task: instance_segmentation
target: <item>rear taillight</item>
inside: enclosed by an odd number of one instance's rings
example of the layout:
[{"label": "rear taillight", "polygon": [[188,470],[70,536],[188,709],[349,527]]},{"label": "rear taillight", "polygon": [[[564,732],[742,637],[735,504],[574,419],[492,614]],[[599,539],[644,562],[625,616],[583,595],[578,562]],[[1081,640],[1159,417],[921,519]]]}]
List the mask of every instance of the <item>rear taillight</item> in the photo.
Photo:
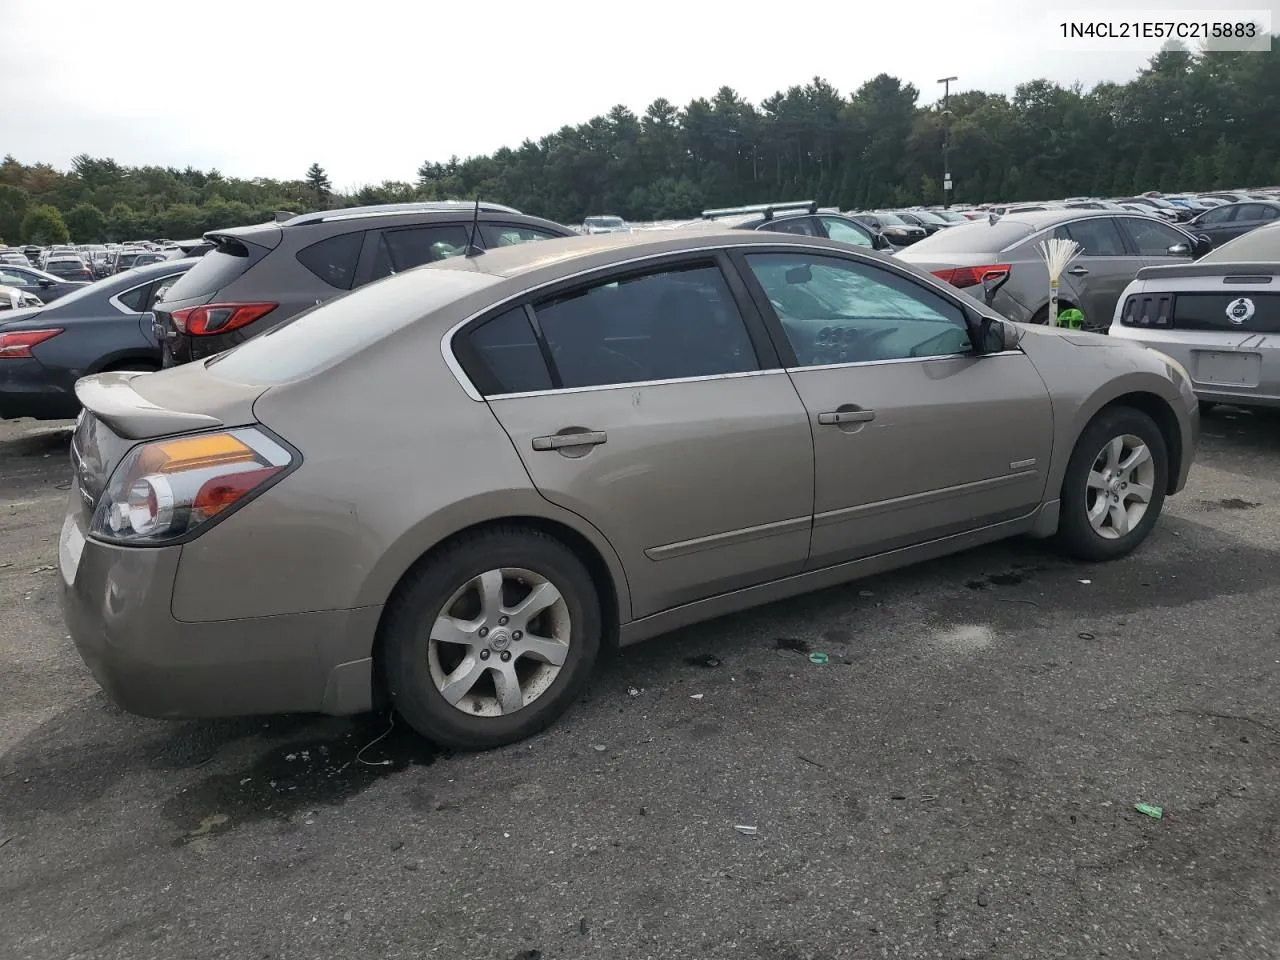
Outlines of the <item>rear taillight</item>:
[{"label": "rear taillight", "polygon": [[134,448],[117,467],[95,510],[90,532],[99,539],[132,545],[158,545],[187,537],[222,514],[261,493],[272,481],[288,470],[296,460],[289,450],[259,429],[249,428],[155,441]]},{"label": "rear taillight", "polygon": [[1009,275],[1011,268],[1009,264],[992,264],[988,265],[956,267],[932,271],[938,278],[958,288],[964,288],[979,285],[987,279],[1000,279]]},{"label": "rear taillight", "polygon": [[1126,300],[1121,315],[1121,324],[1127,326],[1166,328],[1172,327],[1172,316],[1174,304],[1174,295],[1170,293],[1157,294],[1133,295]]},{"label": "rear taillight", "polygon": [[32,348],[63,332],[61,328],[0,333],[0,359],[13,358],[33,358]]},{"label": "rear taillight", "polygon": [[221,334],[243,327],[265,316],[277,307],[276,303],[259,302],[255,303],[233,303],[211,304],[174,310],[171,314],[174,325],[178,332],[196,336]]}]

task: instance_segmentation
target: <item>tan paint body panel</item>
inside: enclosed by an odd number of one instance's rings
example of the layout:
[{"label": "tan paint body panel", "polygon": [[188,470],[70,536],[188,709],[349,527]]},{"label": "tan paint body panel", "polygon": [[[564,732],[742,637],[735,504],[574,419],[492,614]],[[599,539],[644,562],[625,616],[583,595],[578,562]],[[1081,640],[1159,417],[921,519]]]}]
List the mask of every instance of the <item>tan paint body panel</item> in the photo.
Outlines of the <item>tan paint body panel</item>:
[{"label": "tan paint body panel", "polygon": [[[805,411],[788,376],[780,370],[761,374],[493,399],[490,404],[511,437],[536,486],[547,499],[585,518],[608,538],[622,559],[632,593],[633,616],[642,616],[695,599],[799,572],[808,556],[813,496],[813,449]],[[593,447],[535,451],[532,440],[574,427],[607,433],[607,441]]]},{"label": "tan paint body panel", "polygon": [[[1044,492],[1052,444],[1053,422],[1048,392],[1031,362],[1019,352],[984,357],[942,358],[792,370],[791,374],[812,418],[816,468],[815,519],[809,568],[825,566],[1027,514],[1039,506]],[[821,424],[820,413],[838,411],[842,406],[859,407],[875,419],[844,424]],[[1031,466],[1013,466],[1031,459]],[[1000,429],[984,429],[998,422]]]}]

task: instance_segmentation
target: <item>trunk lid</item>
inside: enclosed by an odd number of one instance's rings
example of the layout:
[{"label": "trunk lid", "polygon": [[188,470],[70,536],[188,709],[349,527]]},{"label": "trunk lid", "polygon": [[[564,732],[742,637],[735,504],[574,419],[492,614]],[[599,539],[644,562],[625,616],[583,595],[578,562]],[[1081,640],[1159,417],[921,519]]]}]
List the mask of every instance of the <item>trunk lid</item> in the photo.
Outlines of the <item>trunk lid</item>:
[{"label": "trunk lid", "polygon": [[87,411],[123,439],[139,440],[198,430],[247,425],[254,422],[253,403],[265,390],[266,386],[237,383],[211,377],[200,363],[153,373],[123,371],[99,374],[78,380],[75,387],[76,396]]}]

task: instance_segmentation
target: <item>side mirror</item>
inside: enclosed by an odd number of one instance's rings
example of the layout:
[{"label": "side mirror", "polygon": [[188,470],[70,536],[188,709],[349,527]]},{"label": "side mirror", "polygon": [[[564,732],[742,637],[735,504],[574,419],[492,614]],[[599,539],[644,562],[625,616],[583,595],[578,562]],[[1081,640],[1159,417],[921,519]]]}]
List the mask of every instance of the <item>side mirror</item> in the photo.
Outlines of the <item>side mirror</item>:
[{"label": "side mirror", "polygon": [[872,242],[873,249],[880,250],[887,250],[892,248],[892,244],[889,240],[883,233],[878,232],[873,235]]},{"label": "side mirror", "polygon": [[53,280],[45,278],[41,278],[38,282],[42,288],[48,288],[55,284]]},{"label": "side mirror", "polygon": [[1004,323],[996,318],[988,317],[982,317],[977,324],[975,349],[980,354],[988,354],[999,353],[1007,349],[1006,329]]},{"label": "side mirror", "polygon": [[1188,243],[1177,243],[1167,248],[1167,254],[1171,256],[1192,256],[1192,246]]},{"label": "side mirror", "polygon": [[1201,257],[1208,253],[1213,249],[1214,245],[1212,238],[1205,234],[1201,234],[1194,237],[1193,255],[1197,258]]}]

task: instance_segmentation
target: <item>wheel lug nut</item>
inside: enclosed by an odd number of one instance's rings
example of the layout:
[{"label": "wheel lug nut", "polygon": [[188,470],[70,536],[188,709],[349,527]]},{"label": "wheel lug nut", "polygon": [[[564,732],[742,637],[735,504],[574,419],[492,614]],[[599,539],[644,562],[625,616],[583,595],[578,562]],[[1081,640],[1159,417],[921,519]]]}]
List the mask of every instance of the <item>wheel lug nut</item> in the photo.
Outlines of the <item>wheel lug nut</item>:
[{"label": "wheel lug nut", "polygon": [[480,652],[480,659],[485,660],[489,659],[490,655],[490,651],[487,649],[482,649]]},{"label": "wheel lug nut", "polygon": [[502,661],[506,662],[510,661],[511,657],[511,653],[508,651],[503,651],[500,655]]},{"label": "wheel lug nut", "polygon": [[482,638],[486,638],[489,632],[487,627],[481,627],[478,632],[478,635]]},{"label": "wheel lug nut", "polygon": [[515,630],[512,634],[512,639],[517,642],[523,638],[523,633],[519,630]]},{"label": "wheel lug nut", "polygon": [[506,625],[509,621],[509,617],[505,615],[499,617],[499,625]]}]

